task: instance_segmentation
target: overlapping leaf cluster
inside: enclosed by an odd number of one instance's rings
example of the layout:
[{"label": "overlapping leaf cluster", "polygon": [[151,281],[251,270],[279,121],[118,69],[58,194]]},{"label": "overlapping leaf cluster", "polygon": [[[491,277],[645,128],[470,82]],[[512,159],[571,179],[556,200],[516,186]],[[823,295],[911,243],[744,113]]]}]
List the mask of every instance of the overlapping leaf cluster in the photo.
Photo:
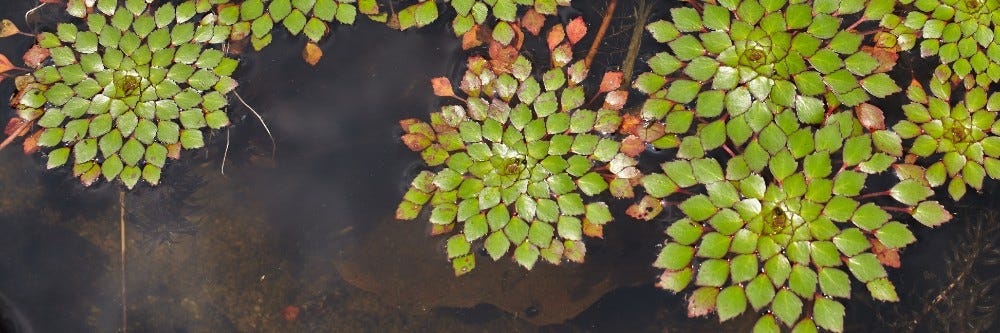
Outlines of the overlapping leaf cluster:
[{"label": "overlapping leaf cluster", "polygon": [[[863,13],[861,21],[879,19],[893,8],[891,1],[841,1],[725,0],[705,2],[700,8],[680,7],[671,10],[671,21],[662,20],[649,25],[648,29],[657,41],[665,44],[669,51],[659,53],[648,61],[653,71],[639,76],[635,83],[636,88],[652,97],[682,104],[697,103],[697,116],[705,118],[725,116],[750,126],[763,124],[777,109],[786,108],[794,109],[801,123],[819,124],[828,109],[840,105],[855,106],[869,100],[871,96],[883,97],[901,90],[885,72],[894,65],[888,60],[875,56],[872,49],[861,46],[865,35],[851,27],[845,28],[844,16]],[[662,115],[662,109],[647,111]],[[665,106],[663,102],[646,106]],[[755,132],[762,128],[752,127]]]},{"label": "overlapping leaf cluster", "polygon": [[882,26],[893,27],[893,34],[906,41],[901,47],[905,50],[915,46],[914,36],[919,38],[920,52],[922,57],[938,56],[942,67],[948,67],[955,77],[984,86],[1000,80],[1000,46],[994,36],[1000,27],[1000,0],[902,0],[900,4],[912,9],[897,16],[887,17]]},{"label": "overlapping leaf cluster", "polygon": [[[540,258],[554,264],[566,260],[582,262],[585,254],[584,235],[601,236],[602,225],[613,219],[606,203],[592,199],[608,191],[610,179],[629,178],[638,174],[635,160],[619,152],[621,143],[607,135],[616,131],[621,121],[617,111],[612,109],[593,111],[581,108],[585,101],[585,90],[580,84],[588,72],[582,61],[566,66],[559,65],[538,75],[534,74],[531,62],[522,54],[508,65],[476,56],[470,58],[460,86],[466,97],[461,105],[450,105],[431,115],[430,123],[412,119],[402,121],[404,142],[415,151],[420,151],[428,166],[439,168],[435,171],[423,171],[412,183],[397,211],[397,219],[415,219],[425,204],[431,205],[430,219],[435,235],[459,231],[447,240],[447,252],[457,275],[465,274],[475,267],[474,243],[482,242],[487,252],[495,261],[511,252],[517,263],[530,270]],[[436,91],[443,96],[454,96],[447,79],[436,79]]]},{"label": "overlapping leaf cluster", "polygon": [[1000,94],[987,92],[983,87],[975,87],[965,92],[963,100],[953,102],[949,90],[932,89],[929,96],[918,82],[914,81],[908,89],[907,94],[912,103],[902,107],[907,119],[898,122],[893,128],[903,139],[913,139],[909,146],[908,153],[929,164],[925,176],[930,186],[937,187],[947,183],[948,194],[955,200],[961,199],[966,192],[967,185],[976,190],[981,190],[986,176],[997,180],[1000,174],[1000,124],[997,120],[997,112],[1000,112]]},{"label": "overlapping leaf cluster", "polygon": [[385,22],[386,14],[380,14],[378,3],[374,0],[246,0],[239,2],[228,0],[214,0],[221,3],[218,10],[218,21],[220,25],[232,27],[231,40],[241,40],[249,36],[251,43],[256,50],[260,50],[272,42],[272,31],[280,24],[292,35],[303,34],[313,42],[317,42],[329,33],[331,24],[337,23],[353,25],[359,13]]},{"label": "overlapping leaf cluster", "polygon": [[74,175],[88,186],[102,176],[109,181],[119,179],[130,189],[141,179],[155,186],[168,157],[178,158],[180,150],[199,148],[204,145],[203,130],[222,128],[230,123],[224,108],[228,103],[225,95],[237,86],[230,76],[239,62],[208,46],[226,41],[229,35],[228,30],[212,24],[211,20],[193,21],[200,13],[195,6],[163,7],[153,12],[143,0],[129,0],[120,8],[117,1],[97,1],[94,12],[84,15],[87,23],[81,27],[70,23],[59,24],[56,33],[45,32],[38,35],[38,46],[51,53],[51,63],[38,69],[23,81],[15,98],[15,106],[23,119],[36,122],[42,129],[36,133],[37,146],[53,148],[48,153],[48,168],[55,168],[72,161]]},{"label": "overlapping leaf cluster", "polygon": [[[649,220],[655,218],[665,204],[675,201],[685,217],[669,224],[668,239],[654,266],[665,269],[658,285],[674,292],[695,288],[689,300],[689,315],[696,316],[717,312],[723,322],[748,310],[766,311],[755,327],[762,332],[780,332],[779,323],[794,329],[843,331],[844,306],[835,298],[850,298],[851,277],[865,284],[873,298],[892,302],[898,299],[883,265],[897,267],[890,256],[915,240],[907,225],[892,218],[897,211],[933,227],[952,218],[939,202],[927,201],[933,194],[931,176],[917,165],[896,163],[905,156],[902,136],[885,128],[882,110],[866,101],[891,95],[901,90],[887,73],[895,64],[890,48],[862,47],[866,34],[854,29],[868,21],[881,19],[893,11],[893,2],[867,1],[748,1],[711,1],[695,8],[672,8],[670,21],[654,22],[646,27],[665,50],[648,60],[652,72],[641,74],[634,86],[649,96],[638,115],[647,123],[635,134],[655,148],[676,149],[676,159],[662,164],[661,171],[645,175],[640,181],[647,195],[629,209],[633,217]],[[868,178],[895,169],[898,182],[883,191],[872,191]],[[892,197],[897,203],[885,203],[881,197]]]}]

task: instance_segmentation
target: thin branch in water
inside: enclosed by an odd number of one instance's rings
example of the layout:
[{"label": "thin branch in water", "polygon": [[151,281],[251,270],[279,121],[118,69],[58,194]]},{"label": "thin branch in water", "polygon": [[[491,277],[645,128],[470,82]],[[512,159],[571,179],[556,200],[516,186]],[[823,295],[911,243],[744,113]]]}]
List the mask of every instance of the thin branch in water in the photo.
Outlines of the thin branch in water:
[{"label": "thin branch in water", "polygon": [[602,21],[601,25],[584,61],[585,66],[589,68],[597,52],[597,50],[607,30],[613,15],[617,6],[617,0],[610,0],[605,14]]},{"label": "thin branch in water", "polygon": [[247,104],[241,96],[234,89],[233,93],[243,105],[247,107],[257,118],[261,124],[262,124],[270,139],[272,144],[272,160],[274,159],[276,152],[276,142],[269,128],[258,112],[254,108]]},{"label": "thin branch in water", "polygon": [[225,165],[227,158],[228,152],[230,145],[230,128],[227,128],[226,135],[226,144],[224,150],[224,152],[220,169],[220,173],[224,176]]},{"label": "thin branch in water", "polygon": [[120,271],[121,288],[120,290],[122,325],[122,332],[127,333],[127,309],[125,269],[126,261],[126,251],[125,228],[125,192],[120,190],[119,194],[120,216],[120,259],[121,260]]},{"label": "thin branch in water", "polygon": [[32,121],[26,121],[17,128],[2,142],[0,142],[0,150],[2,150],[11,143],[18,137],[23,136],[22,132],[27,131],[25,130],[35,123]]},{"label": "thin branch in water", "polygon": [[642,37],[644,33],[645,24],[648,20],[653,10],[654,4],[650,4],[640,0],[635,11],[635,20],[629,45],[622,67],[623,77],[623,82],[631,82],[634,74],[634,69],[635,63],[638,57],[638,53],[641,46]]}]

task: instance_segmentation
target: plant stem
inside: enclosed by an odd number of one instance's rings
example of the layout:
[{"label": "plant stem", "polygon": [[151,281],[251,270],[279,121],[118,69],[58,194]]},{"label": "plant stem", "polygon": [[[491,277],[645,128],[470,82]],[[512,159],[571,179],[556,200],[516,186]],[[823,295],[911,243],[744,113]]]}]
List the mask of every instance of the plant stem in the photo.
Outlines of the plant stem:
[{"label": "plant stem", "polygon": [[600,27],[594,40],[589,50],[584,62],[585,66],[589,69],[593,60],[596,55],[599,46],[606,32],[611,20],[617,6],[617,0],[610,0]]},{"label": "plant stem", "polygon": [[882,191],[878,192],[868,193],[860,196],[859,199],[864,199],[881,196],[886,196],[891,195],[891,191]]},{"label": "plant stem", "polygon": [[27,128],[34,124],[34,121],[26,121],[18,127],[2,142],[0,142],[0,150],[3,150],[7,146],[14,141],[14,139],[23,135],[22,132],[25,132]]}]

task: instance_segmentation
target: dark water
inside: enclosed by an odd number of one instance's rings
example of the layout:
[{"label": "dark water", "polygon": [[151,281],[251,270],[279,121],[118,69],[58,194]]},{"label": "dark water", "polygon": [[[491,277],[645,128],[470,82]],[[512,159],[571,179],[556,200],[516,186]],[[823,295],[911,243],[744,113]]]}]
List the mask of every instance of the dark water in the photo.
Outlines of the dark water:
[{"label": "dark water", "polygon": [[[721,326],[715,318],[687,319],[684,298],[652,287],[658,272],[649,267],[661,238],[663,222],[642,223],[623,218],[606,229],[607,240],[588,242],[587,264],[556,267],[540,265],[529,275],[509,261],[489,263],[484,258],[474,273],[455,279],[442,252],[442,239],[427,237],[426,223],[393,221],[392,215],[405,186],[422,165],[419,157],[399,143],[398,119],[427,116],[441,101],[430,92],[429,78],[459,73],[465,57],[444,23],[402,33],[361,19],[355,27],[339,27],[321,45],[325,54],[318,66],[310,67],[298,56],[304,41],[278,34],[275,43],[260,53],[242,57],[238,91],[264,118],[278,142],[274,160],[265,130],[242,105],[229,109],[237,124],[229,132],[229,149],[222,174],[227,132],[216,133],[205,150],[188,154],[166,168],[165,183],[154,189],[142,188],[125,195],[127,323],[122,323],[120,290],[119,187],[106,184],[84,189],[62,171],[45,171],[39,156],[23,156],[16,145],[0,152],[0,332],[116,332],[126,325],[131,332],[516,332],[692,332],[749,331],[757,315],[749,313]],[[862,285],[856,284],[846,320],[849,331],[898,332],[891,324],[906,321],[921,310],[926,291],[949,284],[944,264],[954,243],[992,201],[987,195],[972,195],[972,208],[938,231],[915,226],[919,241],[903,253],[903,269],[889,272],[903,300],[898,306],[870,301]],[[599,55],[597,64],[619,63],[627,32],[632,3],[623,0],[608,49]],[[21,13],[35,5],[31,0],[5,1],[0,14],[25,27]],[[0,40],[0,51],[13,58],[30,45],[30,39],[14,37]],[[592,23],[598,21],[594,2],[574,1]],[[10,79],[0,84],[0,96],[14,91]],[[285,318],[291,308],[299,309],[296,319]],[[998,193],[994,181],[986,193]],[[620,212],[629,203],[614,202]],[[656,52],[646,47],[640,58]]]}]

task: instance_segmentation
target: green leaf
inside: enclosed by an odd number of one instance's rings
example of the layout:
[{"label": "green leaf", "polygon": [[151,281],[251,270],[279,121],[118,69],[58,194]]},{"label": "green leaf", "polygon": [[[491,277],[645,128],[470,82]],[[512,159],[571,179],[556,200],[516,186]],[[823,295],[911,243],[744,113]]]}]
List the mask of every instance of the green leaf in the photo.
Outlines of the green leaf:
[{"label": "green leaf", "polygon": [[716,306],[720,321],[725,321],[733,318],[746,311],[747,301],[743,288],[736,286],[730,286],[723,289],[718,295],[716,301]]},{"label": "green leaf", "polygon": [[49,152],[47,163],[47,169],[52,169],[64,165],[68,161],[69,157],[71,151],[69,147],[62,147]]},{"label": "green leaf", "polygon": [[516,248],[514,253],[514,257],[518,264],[527,269],[530,270],[537,261],[539,254],[538,248],[530,243],[526,242],[520,245]]},{"label": "green leaf", "polygon": [[841,303],[831,299],[823,298],[817,298],[814,304],[813,311],[813,317],[815,320],[817,325],[825,329],[835,332],[843,332],[843,319],[845,315],[845,308]]},{"label": "green leaf", "polygon": [[728,261],[719,259],[710,259],[701,263],[695,282],[697,286],[702,286],[719,287],[723,285],[728,277],[729,273],[729,265]]},{"label": "green leaf", "polygon": [[866,283],[875,279],[886,277],[887,273],[881,263],[875,255],[870,253],[864,253],[852,257],[847,260],[848,267],[854,276],[860,281]]},{"label": "green leaf", "polygon": [[914,208],[911,214],[916,220],[925,225],[931,227],[935,227],[946,222],[950,221],[953,217],[951,213],[946,210],[945,207],[936,201],[923,201],[915,208]]},{"label": "green leaf", "polygon": [[842,253],[847,256],[853,256],[866,250],[871,247],[867,237],[857,228],[849,228],[844,230],[838,235],[833,238],[833,242]]},{"label": "green leaf", "polygon": [[820,287],[823,293],[828,296],[844,298],[849,298],[850,296],[851,282],[847,273],[839,269],[827,267],[820,268],[818,276]]},{"label": "green leaf", "polygon": [[452,265],[456,276],[463,275],[471,271],[475,268],[475,254],[468,254],[463,256],[456,258],[452,260]]},{"label": "green leaf", "polygon": [[775,295],[775,288],[765,274],[760,274],[746,285],[746,293],[752,307],[758,311],[768,304],[770,304]]},{"label": "green leaf", "polygon": [[501,257],[506,254],[510,247],[510,242],[504,234],[504,233],[500,231],[495,231],[491,235],[485,239],[484,247],[486,248],[487,252],[494,261],[498,260]]},{"label": "green leaf", "polygon": [[878,73],[861,80],[862,87],[872,95],[877,97],[882,98],[901,91],[901,88],[895,84],[894,80],[886,73]]},{"label": "green leaf", "polygon": [[907,226],[899,222],[891,221],[875,232],[876,237],[886,246],[890,248],[901,248],[916,241],[914,236]]},{"label": "green leaf", "polygon": [[[853,215],[852,220],[856,225],[867,231],[875,230],[885,224],[891,217],[887,212],[877,205],[873,203],[867,203],[858,208]],[[924,206],[923,202],[920,206]]]},{"label": "green leaf", "polygon": [[892,283],[888,279],[883,277],[871,281],[867,283],[867,287],[873,298],[878,300],[890,302],[898,302],[899,300],[898,296]]},{"label": "green leaf", "polygon": [[662,249],[653,265],[654,267],[671,270],[678,270],[682,269],[690,264],[695,252],[695,249],[689,246],[682,245],[671,242],[665,245]]},{"label": "green leaf", "polygon": [[910,206],[914,206],[934,194],[933,190],[919,181],[912,179],[907,179],[896,184],[890,191],[891,196],[898,201]]},{"label": "green leaf", "polygon": [[711,200],[707,196],[699,194],[691,197],[682,202],[678,207],[689,217],[695,221],[703,221],[714,215],[718,208],[712,204]]},{"label": "green leaf", "polygon": [[802,301],[790,291],[786,289],[782,289],[777,292],[772,303],[771,308],[772,312],[776,317],[787,325],[792,326],[798,319],[801,314],[803,305]]}]

